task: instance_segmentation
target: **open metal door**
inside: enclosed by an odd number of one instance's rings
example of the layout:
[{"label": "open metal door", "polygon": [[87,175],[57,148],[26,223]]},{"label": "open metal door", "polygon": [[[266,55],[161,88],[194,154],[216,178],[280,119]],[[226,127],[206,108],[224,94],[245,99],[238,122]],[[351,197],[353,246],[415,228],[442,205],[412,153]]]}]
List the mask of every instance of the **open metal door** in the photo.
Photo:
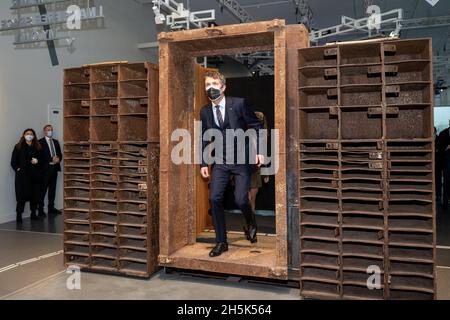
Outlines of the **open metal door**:
[{"label": "open metal door", "polygon": [[[195,181],[196,185],[196,209],[197,213],[196,218],[197,223],[196,224],[197,235],[204,231],[206,229],[213,229],[212,217],[208,214],[209,210],[209,205],[208,196],[209,194],[208,181],[202,178],[200,174],[198,174]],[[195,92],[194,117],[196,121],[200,121],[200,114],[201,108],[209,103],[204,86],[204,78],[207,72],[217,72],[219,69],[205,68],[198,64],[195,65]]]}]

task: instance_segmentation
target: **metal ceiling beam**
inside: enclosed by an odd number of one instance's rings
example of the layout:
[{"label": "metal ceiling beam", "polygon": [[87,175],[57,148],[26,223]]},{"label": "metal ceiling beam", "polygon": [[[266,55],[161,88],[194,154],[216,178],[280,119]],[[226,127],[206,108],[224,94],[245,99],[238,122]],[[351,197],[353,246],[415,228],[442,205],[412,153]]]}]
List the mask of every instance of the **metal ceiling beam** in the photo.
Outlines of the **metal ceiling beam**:
[{"label": "metal ceiling beam", "polygon": [[221,6],[221,8],[225,8],[242,23],[246,23],[249,22],[254,21],[253,17],[243,8],[237,0],[216,0]]},{"label": "metal ceiling beam", "polygon": [[173,0],[151,0],[151,2],[147,2],[137,1],[143,5],[153,4],[152,10],[153,9],[155,16],[155,24],[164,24],[164,21],[173,30],[190,29],[191,27],[200,28],[208,27],[208,22],[215,21],[215,10],[207,10],[192,12],[188,9],[185,8],[184,4]]},{"label": "metal ceiling beam", "polygon": [[302,23],[309,27],[314,23],[313,18],[313,12],[308,3],[307,0],[280,0],[278,1],[273,1],[246,5],[240,6],[244,9],[251,8],[256,8],[258,9],[264,7],[271,6],[290,5],[294,4],[297,18],[297,22]]},{"label": "metal ceiling beam", "polygon": [[401,21],[402,29],[416,29],[425,28],[442,27],[449,26],[450,24],[450,16],[441,16],[437,17],[429,17],[425,18],[409,19]]},{"label": "metal ceiling beam", "polygon": [[296,13],[298,20],[297,22],[305,24],[307,27],[311,27],[313,23],[313,13],[307,1],[308,0],[292,0],[296,7]]},{"label": "metal ceiling beam", "polygon": [[[355,19],[344,16],[342,16],[342,24],[318,30],[312,31],[310,34],[310,41],[316,43],[320,40],[323,39],[335,36],[345,35],[351,32],[360,31],[371,35],[373,26],[371,26],[372,20],[373,18],[370,16],[359,19]],[[394,30],[400,28],[403,20],[403,9],[396,9],[380,14],[378,23],[380,27],[392,25]]]},{"label": "metal ceiling beam", "polygon": [[[391,12],[383,13],[381,22],[382,28],[379,32],[385,32],[396,29],[396,24],[399,24],[401,30],[405,30],[429,28],[443,27],[450,26],[450,16],[431,17],[410,19],[403,19],[401,14],[397,17],[386,19],[382,19],[390,13],[395,13],[402,9],[398,9]],[[354,31],[366,31],[367,24],[366,21],[371,18],[369,17],[357,20],[355,20],[355,24],[344,23],[340,25],[311,32],[311,41],[316,41],[325,38],[342,35]]]}]

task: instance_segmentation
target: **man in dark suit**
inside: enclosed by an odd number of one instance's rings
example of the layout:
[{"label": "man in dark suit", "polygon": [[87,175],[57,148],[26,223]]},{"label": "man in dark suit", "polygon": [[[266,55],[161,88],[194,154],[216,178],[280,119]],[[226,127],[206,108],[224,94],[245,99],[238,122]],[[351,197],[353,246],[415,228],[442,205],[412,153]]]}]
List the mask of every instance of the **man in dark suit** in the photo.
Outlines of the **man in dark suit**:
[{"label": "man in dark suit", "polygon": [[438,204],[440,204],[442,199],[442,183],[443,171],[442,165],[443,161],[442,152],[440,148],[440,144],[439,137],[436,127],[434,127],[435,152],[435,170],[436,192],[436,200]]},{"label": "man in dark suit", "polygon": [[56,209],[54,205],[56,192],[58,174],[61,170],[61,166],[62,154],[60,145],[57,139],[53,139],[53,135],[54,131],[51,125],[44,126],[44,138],[40,139],[39,141],[43,149],[43,157],[44,161],[43,168],[43,183],[41,196],[41,200],[39,206],[39,217],[45,217],[44,206],[45,197],[48,191],[48,213],[52,215],[62,215],[61,211]]},{"label": "man in dark suit", "polygon": [[446,210],[448,208],[450,195],[450,128],[445,128],[439,135],[437,139],[437,144],[438,152],[440,155],[444,181],[443,190],[443,197],[442,195],[443,206]]},{"label": "man in dark suit", "polygon": [[[225,97],[226,83],[224,76],[216,72],[206,73],[205,82],[205,87],[211,103],[201,109],[201,117],[203,138],[206,131],[210,129],[217,129],[223,139],[223,155],[213,155],[214,159],[221,159],[213,163],[207,163],[205,156],[202,156],[201,176],[206,179],[210,177],[208,164],[212,164],[209,199],[216,235],[216,245],[210,253],[210,257],[216,257],[227,251],[228,247],[224,209],[224,193],[232,175],[234,176],[235,186],[235,202],[242,212],[246,222],[244,229],[247,239],[253,243],[257,242],[257,228],[255,214],[252,210],[248,195],[250,185],[251,175],[256,168],[256,165],[261,166],[264,162],[264,156],[255,152],[256,158],[253,166],[249,160],[250,142],[245,138],[245,146],[238,145],[236,137],[227,139],[227,130],[236,130],[241,129],[245,132],[250,129],[254,129],[258,138],[259,130],[263,128],[263,124],[242,98]],[[202,148],[203,154],[212,140],[202,139]],[[245,159],[242,163],[238,161],[241,156],[245,151]],[[258,148],[259,144],[255,143],[254,147]]]}]

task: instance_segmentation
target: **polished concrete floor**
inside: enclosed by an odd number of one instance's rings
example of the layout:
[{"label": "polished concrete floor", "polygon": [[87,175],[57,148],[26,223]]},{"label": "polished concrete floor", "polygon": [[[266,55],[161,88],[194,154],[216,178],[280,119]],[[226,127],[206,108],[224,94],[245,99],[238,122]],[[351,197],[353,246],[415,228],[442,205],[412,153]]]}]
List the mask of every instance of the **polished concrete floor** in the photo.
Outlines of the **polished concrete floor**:
[{"label": "polished concrete floor", "polygon": [[39,283],[4,298],[9,300],[22,299],[29,300],[38,297],[42,299],[79,299],[83,300],[100,299],[122,299],[137,300],[141,299],[164,300],[176,300],[180,299],[199,300],[269,300],[273,299],[288,300],[300,300],[299,290],[258,284],[227,282],[223,280],[207,279],[195,279],[179,275],[167,275],[160,271],[148,281],[89,273],[82,273],[81,280],[81,290],[67,290],[66,283],[68,275],[60,273]]},{"label": "polished concrete floor", "polygon": [[[15,222],[0,225],[0,299],[24,299],[28,300],[45,299],[155,299],[216,299],[220,300],[235,299],[249,300],[282,299],[300,300],[298,289],[244,281],[236,282],[234,278],[226,279],[199,278],[180,274],[166,274],[162,271],[158,273],[148,280],[142,280],[83,272],[80,278],[81,290],[69,290],[66,285],[70,276],[63,268],[62,241],[63,224],[61,215],[53,218],[37,222],[32,222],[27,219],[21,227],[17,228]],[[438,299],[450,300],[450,250],[449,243],[450,228],[445,227],[450,220],[448,212],[440,211],[438,215],[438,266],[437,271]]]},{"label": "polished concrete floor", "polygon": [[35,283],[64,270],[62,256],[62,235],[46,233],[38,233],[26,231],[0,230],[0,297],[4,296]]}]

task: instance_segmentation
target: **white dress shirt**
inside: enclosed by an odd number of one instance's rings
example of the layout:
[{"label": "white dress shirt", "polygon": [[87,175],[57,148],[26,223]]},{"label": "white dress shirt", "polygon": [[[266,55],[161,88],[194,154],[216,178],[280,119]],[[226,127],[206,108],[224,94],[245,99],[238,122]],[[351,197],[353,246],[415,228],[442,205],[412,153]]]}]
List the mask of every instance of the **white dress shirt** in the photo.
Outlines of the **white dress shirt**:
[{"label": "white dress shirt", "polygon": [[[52,152],[52,146],[51,144],[53,143],[53,149],[55,152],[54,156],[56,156],[56,148],[53,142],[51,138],[45,137],[46,141],[47,142],[50,153]],[[54,165],[53,161],[52,163],[51,161],[50,165]]]},{"label": "white dress shirt", "polygon": [[[225,95],[224,97],[218,105],[220,106],[219,109],[222,115],[222,118],[224,122],[225,120],[225,112],[226,100]],[[216,108],[217,104],[212,103],[213,114],[214,116],[214,120],[217,126],[220,127],[220,125],[217,117]]]}]

